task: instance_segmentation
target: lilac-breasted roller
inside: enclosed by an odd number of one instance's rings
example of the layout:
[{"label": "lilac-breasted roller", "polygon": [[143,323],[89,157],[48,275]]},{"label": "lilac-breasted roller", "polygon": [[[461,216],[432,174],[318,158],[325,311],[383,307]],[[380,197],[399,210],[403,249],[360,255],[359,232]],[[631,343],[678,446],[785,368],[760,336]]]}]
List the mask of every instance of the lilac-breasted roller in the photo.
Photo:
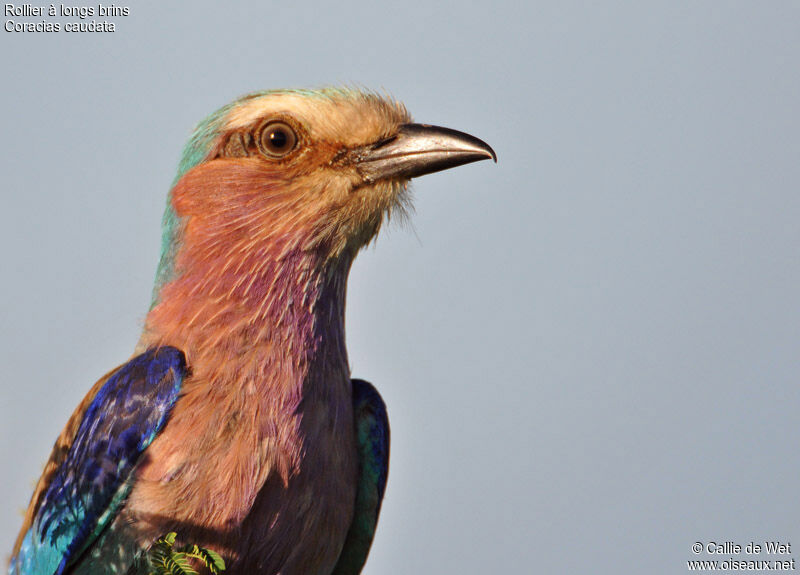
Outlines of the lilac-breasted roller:
[{"label": "lilac-breasted roller", "polygon": [[344,89],[270,91],[245,96],[218,110],[197,127],[186,146],[170,193],[163,224],[163,244],[152,302],[134,357],[96,382],[63,429],[31,499],[9,566],[12,575],[146,573],[147,549],[160,535],[175,531],[181,541],[199,544],[223,555],[230,574],[339,575],[360,573],[373,538],[388,473],[389,427],[384,405],[373,385],[350,377],[344,334],[345,295],[348,272],[357,253],[376,236],[384,220],[409,206],[409,178],[496,156],[484,141],[454,130],[413,123],[402,104],[376,94]]}]

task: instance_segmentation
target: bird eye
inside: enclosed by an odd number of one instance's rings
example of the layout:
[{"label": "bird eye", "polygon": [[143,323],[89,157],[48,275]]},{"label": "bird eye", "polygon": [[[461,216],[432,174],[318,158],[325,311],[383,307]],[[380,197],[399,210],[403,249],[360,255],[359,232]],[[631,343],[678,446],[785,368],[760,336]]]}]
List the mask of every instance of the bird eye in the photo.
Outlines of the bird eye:
[{"label": "bird eye", "polygon": [[259,138],[257,140],[259,149],[265,156],[273,158],[280,158],[287,155],[295,148],[298,139],[294,130],[287,124],[283,122],[271,122],[262,127]]}]

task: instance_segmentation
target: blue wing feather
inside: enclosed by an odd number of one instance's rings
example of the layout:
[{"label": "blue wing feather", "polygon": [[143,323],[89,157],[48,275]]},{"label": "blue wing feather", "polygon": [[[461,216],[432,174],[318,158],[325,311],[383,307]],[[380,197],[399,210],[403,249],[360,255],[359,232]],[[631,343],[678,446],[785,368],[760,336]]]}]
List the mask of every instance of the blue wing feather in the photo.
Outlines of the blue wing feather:
[{"label": "blue wing feather", "polygon": [[9,575],[60,575],[93,541],[116,512],[130,489],[129,478],[139,458],[163,426],[178,396],[187,371],[184,354],[176,348],[163,347],[151,349],[132,359],[113,374],[100,389],[85,412],[74,440],[65,459],[55,472],[19,551],[10,564]]},{"label": "blue wing feather", "polygon": [[376,515],[380,510],[380,505],[384,495],[388,472],[390,437],[388,417],[385,405],[378,391],[368,382],[356,379],[352,381],[353,387],[353,398],[359,446],[361,452],[362,474],[366,465],[375,473],[375,487],[378,492],[378,506],[375,510]]},{"label": "blue wing feather", "polygon": [[338,560],[331,575],[357,575],[361,570],[366,560],[374,537],[386,484],[388,474],[390,435],[388,418],[384,402],[375,388],[367,381],[352,379],[355,427],[359,460],[359,481],[357,490],[353,520]]}]

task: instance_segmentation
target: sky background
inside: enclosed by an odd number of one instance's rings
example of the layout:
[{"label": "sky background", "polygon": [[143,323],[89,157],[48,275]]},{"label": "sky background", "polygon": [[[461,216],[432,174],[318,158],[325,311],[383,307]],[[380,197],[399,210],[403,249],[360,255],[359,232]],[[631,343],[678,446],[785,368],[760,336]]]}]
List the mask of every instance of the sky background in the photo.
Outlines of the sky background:
[{"label": "sky background", "polygon": [[373,381],[388,404],[393,433],[391,471],[380,526],[365,573],[686,573],[695,543],[791,541],[799,552],[800,334],[800,4],[793,2],[429,2],[344,2],[130,2],[114,33],[10,33],[0,30],[2,105],[0,247],[2,251],[0,375],[0,547],[8,554],[36,478],[61,427],[92,382],[131,355],[146,311],[159,250],[161,213],[182,147],[193,126],[213,109],[250,90],[350,83],[388,91],[406,104],[416,120],[466,131],[491,143],[500,158],[417,179],[414,227],[393,227],[359,257],[351,274],[347,312],[348,344],[353,375]]}]

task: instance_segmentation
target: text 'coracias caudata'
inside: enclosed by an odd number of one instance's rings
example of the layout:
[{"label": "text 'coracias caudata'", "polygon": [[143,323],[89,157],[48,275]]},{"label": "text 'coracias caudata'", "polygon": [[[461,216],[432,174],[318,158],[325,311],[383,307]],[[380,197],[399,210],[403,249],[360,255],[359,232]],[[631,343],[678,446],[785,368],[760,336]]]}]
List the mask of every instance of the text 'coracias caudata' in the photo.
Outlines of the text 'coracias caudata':
[{"label": "text 'coracias caudata'", "polygon": [[496,159],[491,147],[477,138],[451,129],[413,123],[402,104],[377,94],[347,89],[269,91],[248,95],[218,110],[197,127],[185,148],[164,216],[162,252],[150,310],[134,357],[99,380],[77,408],[60,435],[33,494],[9,567],[12,575],[151,573],[148,548],[165,533],[220,554],[230,574],[339,575],[360,573],[373,540],[388,473],[389,429],[384,402],[371,384],[350,377],[344,331],[346,282],[355,255],[376,235],[385,220],[409,207],[409,178],[485,159]]}]

